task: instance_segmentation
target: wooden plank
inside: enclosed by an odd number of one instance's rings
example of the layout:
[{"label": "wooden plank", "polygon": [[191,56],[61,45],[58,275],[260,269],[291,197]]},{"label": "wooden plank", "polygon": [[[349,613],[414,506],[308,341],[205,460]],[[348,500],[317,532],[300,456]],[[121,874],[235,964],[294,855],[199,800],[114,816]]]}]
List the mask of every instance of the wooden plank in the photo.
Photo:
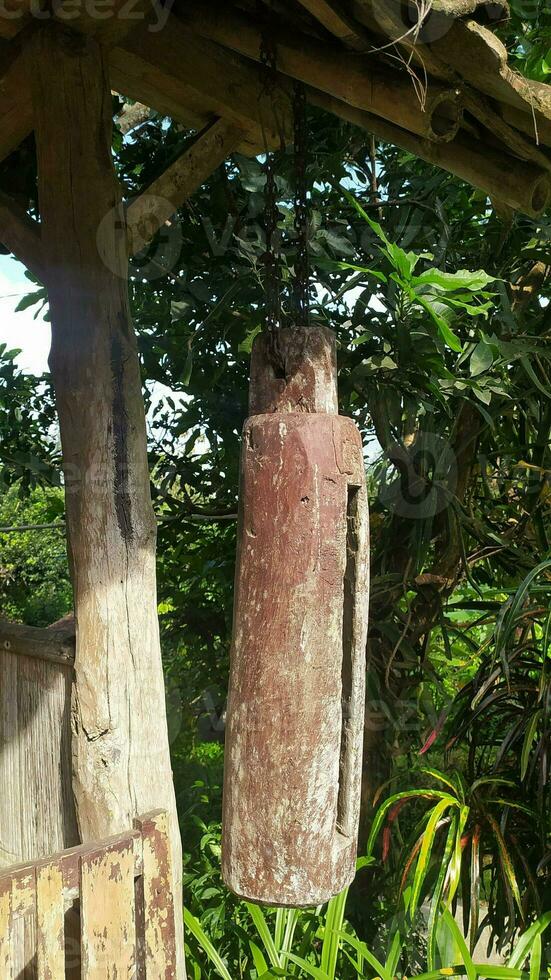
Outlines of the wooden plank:
[{"label": "wooden plank", "polygon": [[11,919],[11,883],[9,879],[4,881],[0,880],[0,975],[3,980],[12,980],[11,931],[12,920]]},{"label": "wooden plank", "polygon": [[[75,640],[74,627],[52,628],[45,629],[7,622],[0,620],[0,652],[29,657],[68,666],[72,666],[74,659]],[[1,201],[2,196],[0,193],[0,221],[2,212]]]},{"label": "wooden plank", "polygon": [[233,122],[221,119],[209,125],[180,157],[129,206],[126,217],[129,239],[129,250],[132,255],[140,251],[157,232],[239,144],[242,138],[242,129]]},{"label": "wooden plank", "polygon": [[136,955],[134,874],[134,853],[131,839],[112,846],[87,853],[81,858],[81,932],[82,980],[119,980],[132,977],[135,969]]},{"label": "wooden plank", "polygon": [[135,825],[139,828],[143,839],[143,912],[144,934],[144,980],[171,980],[176,977],[176,955],[174,925],[174,907],[171,889],[171,876],[167,814],[161,811],[155,811],[135,821]]},{"label": "wooden plank", "polygon": [[[77,843],[78,837],[72,788],[71,742],[70,718],[72,670],[47,661],[0,650],[0,867],[38,859]],[[32,818],[29,817],[29,805],[32,800]]]},{"label": "wooden plank", "polygon": [[36,910],[37,932],[37,964],[38,980],[57,980],[64,976],[65,966],[64,917],[65,911],[64,902],[62,861],[58,859],[37,867],[36,872]]}]

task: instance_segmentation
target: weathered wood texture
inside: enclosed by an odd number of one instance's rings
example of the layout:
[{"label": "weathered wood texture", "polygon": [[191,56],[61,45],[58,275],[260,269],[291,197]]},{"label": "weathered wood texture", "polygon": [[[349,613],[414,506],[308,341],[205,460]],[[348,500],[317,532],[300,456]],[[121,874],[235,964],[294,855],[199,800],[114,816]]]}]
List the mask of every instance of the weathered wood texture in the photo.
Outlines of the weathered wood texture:
[{"label": "weathered wood texture", "polygon": [[[233,638],[227,723],[222,866],[225,881],[236,894],[267,904],[302,906],[322,904],[354,878],[359,810],[365,683],[365,653],[368,601],[368,513],[361,436],[352,421],[337,415],[330,397],[330,411],[313,413],[298,407],[250,417],[244,427],[241,466],[241,488]],[[320,331],[322,376],[335,355],[322,349],[327,338]],[[251,386],[263,383],[257,374]]]},{"label": "weathered wood texture", "polygon": [[292,122],[290,89],[282,78],[275,93],[268,92],[261,79],[257,68],[234,54],[190,32],[177,17],[171,16],[163,32],[153,33],[144,25],[137,28],[121,46],[113,49],[109,58],[112,84],[118,90],[198,129],[214,118],[224,117],[245,129],[239,149],[249,155],[263,150],[267,146],[279,146],[282,134],[292,135]]},{"label": "weathered wood texture", "polygon": [[[5,631],[0,629],[0,867],[17,862],[35,859],[77,843],[78,837],[71,784],[70,711],[72,668],[70,661],[63,664],[21,655],[13,641],[13,652],[6,649]],[[53,648],[60,649],[59,641]]]},{"label": "weathered wood texture", "polygon": [[[68,849],[46,860],[15,866],[0,872],[0,976],[5,980],[15,978],[17,926],[26,919],[36,920],[36,939],[31,958],[37,969],[37,980],[57,980],[74,975],[86,980],[120,980],[124,977],[142,980],[177,980],[177,971],[167,814],[156,810],[137,820],[135,830],[89,845]],[[80,934],[75,952],[68,933],[66,907],[75,902],[80,908]],[[138,916],[136,895],[146,896]]]},{"label": "weathered wood texture", "polygon": [[[35,629],[3,622],[0,626],[0,866],[42,857],[51,851],[74,845],[79,841],[71,782],[71,745],[70,712],[73,644],[67,629]],[[17,924],[10,954],[14,975],[20,980],[35,980],[37,975],[34,957],[35,941],[35,923],[28,917]]]},{"label": "weathered wood texture", "polygon": [[63,665],[72,665],[74,661],[75,649],[75,642],[74,623],[65,621],[62,625],[55,624],[47,628],[38,628],[0,620],[0,652],[29,657]]},{"label": "weathered wood texture", "polygon": [[337,384],[337,367],[334,335],[325,327],[316,327],[297,330],[286,328],[276,331],[273,338],[267,333],[260,334],[256,339],[252,349],[249,394],[249,416],[274,412],[307,412],[338,413]]},{"label": "weathered wood texture", "polygon": [[178,978],[185,977],[181,907],[181,850],[170,759],[156,602],[155,550],[156,526],[150,498],[144,411],[136,343],[128,309],[126,233],[111,155],[111,95],[105,53],[95,40],[72,35],[48,23],[30,38],[28,52],[34,92],[42,237],[49,259],[47,281],[52,321],[51,365],[63,448],[68,535],[75,603],[76,649],[72,710],[73,787],[81,841],[90,841],[122,830],[141,812],[161,805],[169,814],[176,930],[178,934]]},{"label": "weathered wood texture", "polygon": [[[242,129],[234,123],[219,119],[207,127],[184,153],[128,207],[126,218],[127,222],[130,254],[134,255],[144,247],[162,226],[172,218],[177,210],[229,155],[239,144],[243,135]],[[0,196],[0,218],[1,214],[1,200]]]},{"label": "weathered wood texture", "polygon": [[26,74],[26,65],[17,42],[12,42],[8,50],[2,49],[0,56],[0,160],[10,153],[33,131],[33,119],[32,102],[29,81]]}]

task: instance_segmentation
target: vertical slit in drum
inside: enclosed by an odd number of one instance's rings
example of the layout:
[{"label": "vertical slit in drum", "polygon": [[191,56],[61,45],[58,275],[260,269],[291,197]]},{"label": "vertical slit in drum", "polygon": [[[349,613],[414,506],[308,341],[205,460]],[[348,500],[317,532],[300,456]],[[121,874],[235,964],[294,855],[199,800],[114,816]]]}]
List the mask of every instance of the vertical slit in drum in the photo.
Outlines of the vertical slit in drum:
[{"label": "vertical slit in drum", "polygon": [[354,758],[354,716],[355,712],[354,695],[354,628],[355,590],[358,550],[358,503],[359,487],[348,484],[347,491],[345,561],[344,569],[343,590],[341,691],[341,732],[336,827],[339,832],[346,836],[353,836],[353,804],[352,793]]}]

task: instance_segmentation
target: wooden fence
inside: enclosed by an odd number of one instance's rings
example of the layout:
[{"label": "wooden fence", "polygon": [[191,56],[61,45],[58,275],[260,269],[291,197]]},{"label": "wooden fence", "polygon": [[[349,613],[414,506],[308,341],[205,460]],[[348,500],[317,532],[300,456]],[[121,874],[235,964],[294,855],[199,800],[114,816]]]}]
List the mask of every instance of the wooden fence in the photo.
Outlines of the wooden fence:
[{"label": "wooden fence", "polygon": [[[165,980],[176,977],[174,925],[166,815],[163,811],[155,811],[135,821],[135,829],[119,836],[66,850],[55,856],[0,871],[0,980],[20,980],[21,976],[35,976],[40,980],[64,980],[68,978],[87,980]],[[34,938],[33,954],[23,973],[15,973],[13,951],[18,942],[17,929],[25,919]]]}]

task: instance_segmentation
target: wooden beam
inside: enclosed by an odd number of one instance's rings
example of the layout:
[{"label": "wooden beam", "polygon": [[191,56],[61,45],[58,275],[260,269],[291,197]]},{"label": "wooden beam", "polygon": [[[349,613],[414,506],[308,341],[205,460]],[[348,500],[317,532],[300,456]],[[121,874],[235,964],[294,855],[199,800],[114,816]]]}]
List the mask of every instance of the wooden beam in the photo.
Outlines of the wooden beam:
[{"label": "wooden beam", "polygon": [[69,45],[64,30],[48,22],[28,40],[31,63],[43,244],[49,260],[46,277],[52,325],[51,367],[62,441],[67,523],[77,627],[72,716],[73,787],[79,826],[83,842],[125,830],[139,813],[160,806],[169,813],[176,934],[178,938],[178,978],[185,977],[182,928],[181,849],[170,758],[156,599],[156,524],[150,497],[145,416],[136,339],[129,313],[127,247],[120,192],[112,161],[111,89],[106,50],[93,39],[74,35]]},{"label": "wooden beam", "polygon": [[24,625],[0,621],[0,652],[8,653],[43,660],[71,667],[74,661],[75,641],[74,625],[70,627],[37,628]]},{"label": "wooden beam", "polygon": [[[360,110],[367,111],[420,136],[439,142],[453,139],[459,128],[462,111],[457,89],[430,84],[426,104],[422,106],[408,74],[388,69],[379,63],[360,54],[316,41],[303,35],[295,36],[276,31],[274,39],[277,44],[277,66],[279,71]],[[260,60],[262,34],[259,26],[251,18],[210,3],[207,8],[191,3],[182,11],[182,20],[191,30],[204,37],[256,61]]]},{"label": "wooden beam", "polygon": [[328,31],[336,37],[346,46],[354,50],[364,51],[373,46],[361,25],[335,0],[299,0],[302,6]]},{"label": "wooden beam", "polygon": [[235,123],[224,120],[217,120],[206,128],[180,157],[129,206],[126,214],[130,255],[140,252],[156,233],[241,142],[243,133]]},{"label": "wooden beam", "polygon": [[0,241],[14,255],[42,282],[44,281],[44,261],[39,224],[28,216],[24,209],[6,195],[0,191]]},{"label": "wooden beam", "polygon": [[23,140],[33,131],[33,114],[29,75],[24,56],[15,40],[6,48],[0,49],[0,161],[16,149]]},{"label": "wooden beam", "polygon": [[187,124],[199,128],[216,118],[228,118],[245,130],[241,148],[250,153],[257,153],[267,146],[279,146],[282,135],[290,137],[292,133],[290,88],[285,78],[272,95],[266,91],[258,68],[219,46],[199,37],[188,29],[174,15],[163,32],[155,33],[139,26],[121,46],[110,51],[111,82],[115,89]]},{"label": "wooden beam", "polygon": [[473,140],[460,133],[453,142],[437,144],[421,138],[371,114],[359,110],[319,92],[308,90],[309,101],[346,120],[387,142],[400,147],[425,161],[443,169],[485,192],[489,196],[531,216],[538,216],[543,212],[551,199],[551,180],[548,172]]}]

